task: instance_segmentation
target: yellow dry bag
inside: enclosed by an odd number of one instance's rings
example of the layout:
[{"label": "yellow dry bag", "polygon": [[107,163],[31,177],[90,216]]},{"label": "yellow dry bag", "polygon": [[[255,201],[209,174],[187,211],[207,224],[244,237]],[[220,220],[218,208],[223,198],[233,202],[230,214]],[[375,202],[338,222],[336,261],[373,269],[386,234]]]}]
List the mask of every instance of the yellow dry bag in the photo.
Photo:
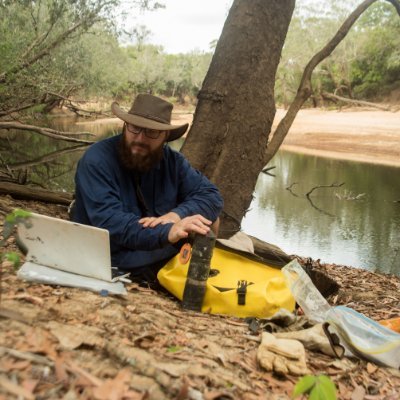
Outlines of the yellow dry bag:
[{"label": "yellow dry bag", "polygon": [[[214,247],[213,255],[211,261],[210,272],[206,287],[206,291],[202,307],[202,312],[216,314],[222,314],[240,317],[248,317],[269,318],[281,308],[293,311],[295,305],[295,301],[287,285],[283,274],[281,270],[251,259],[240,253]],[[181,301],[182,301],[190,260],[178,254],[167,263],[158,273],[158,279],[161,285]]]}]

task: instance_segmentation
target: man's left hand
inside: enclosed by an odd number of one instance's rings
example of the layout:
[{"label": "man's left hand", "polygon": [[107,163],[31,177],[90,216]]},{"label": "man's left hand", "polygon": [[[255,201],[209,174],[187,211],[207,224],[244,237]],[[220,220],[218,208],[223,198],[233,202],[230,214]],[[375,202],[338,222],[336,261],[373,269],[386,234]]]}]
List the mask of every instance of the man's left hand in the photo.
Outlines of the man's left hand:
[{"label": "man's left hand", "polygon": [[169,223],[176,223],[180,221],[181,219],[178,214],[177,214],[173,212],[170,212],[166,214],[159,217],[150,217],[140,218],[139,223],[143,225],[144,228],[149,228],[147,227],[153,228],[159,224],[163,225]]}]

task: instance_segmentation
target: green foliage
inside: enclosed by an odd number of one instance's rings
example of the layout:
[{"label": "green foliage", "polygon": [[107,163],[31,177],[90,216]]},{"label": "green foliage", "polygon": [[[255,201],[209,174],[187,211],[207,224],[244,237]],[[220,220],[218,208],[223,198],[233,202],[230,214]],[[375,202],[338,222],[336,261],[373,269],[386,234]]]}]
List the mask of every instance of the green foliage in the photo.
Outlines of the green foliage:
[{"label": "green foliage", "polygon": [[181,348],[183,347],[177,346],[171,346],[169,347],[168,347],[167,351],[171,353],[175,353],[183,349]]},{"label": "green foliage", "polygon": [[[27,211],[20,209],[16,209],[6,216],[3,226],[3,230],[2,234],[3,238],[0,242],[0,246],[5,246],[7,240],[11,237],[14,232],[16,227],[20,224],[24,224],[28,228],[31,226],[29,220],[31,213]],[[18,267],[20,263],[20,258],[18,254],[14,252],[8,252],[2,254],[2,260],[6,260],[13,263],[14,268]]]},{"label": "green foliage", "polygon": [[[394,7],[387,2],[377,2],[368,8],[345,38],[328,58],[323,61],[314,71],[312,80],[314,90],[317,94],[322,91],[333,93],[346,97],[375,98],[384,92],[386,88],[395,88],[400,79],[400,19]],[[335,34],[345,19],[359,3],[354,1],[327,1],[323,3],[316,1],[311,1],[307,7],[299,3],[289,29],[277,75],[276,88],[276,101],[287,106],[295,96],[305,65]]]},{"label": "green foliage", "polygon": [[13,252],[7,252],[9,253],[5,253],[3,257],[4,259],[10,262],[12,262],[14,268],[18,268],[18,267],[20,264],[20,257],[17,253]]},{"label": "green foliage", "polygon": [[332,380],[328,376],[322,375],[315,376],[311,375],[306,375],[299,380],[296,384],[293,391],[292,398],[295,398],[301,395],[308,395],[310,400],[337,400],[336,387]]},{"label": "green foliage", "polygon": [[19,209],[15,209],[12,213],[8,214],[5,219],[3,226],[3,230],[2,234],[3,238],[0,242],[0,246],[4,246],[6,242],[12,235],[16,226],[21,223],[28,227],[31,226],[28,219],[31,213],[27,211]]}]

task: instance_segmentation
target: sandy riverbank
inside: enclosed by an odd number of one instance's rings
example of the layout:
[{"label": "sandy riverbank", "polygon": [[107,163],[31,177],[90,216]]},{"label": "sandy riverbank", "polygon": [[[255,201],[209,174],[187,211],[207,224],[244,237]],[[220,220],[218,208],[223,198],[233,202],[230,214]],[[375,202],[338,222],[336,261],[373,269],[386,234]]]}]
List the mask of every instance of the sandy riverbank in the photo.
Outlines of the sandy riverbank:
[{"label": "sandy riverbank", "polygon": [[[362,110],[328,111],[316,109],[304,109],[299,112],[282,146],[286,150],[327,157],[388,165],[400,167],[400,111],[392,112],[368,110]],[[274,124],[275,126],[284,115],[284,110],[278,110]]]}]

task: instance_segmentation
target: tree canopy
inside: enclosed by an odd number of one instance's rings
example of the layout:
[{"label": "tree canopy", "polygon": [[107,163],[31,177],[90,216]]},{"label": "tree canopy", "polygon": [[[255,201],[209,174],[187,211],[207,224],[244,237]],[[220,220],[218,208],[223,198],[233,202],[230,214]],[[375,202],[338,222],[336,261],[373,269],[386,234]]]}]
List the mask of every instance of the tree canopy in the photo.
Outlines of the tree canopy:
[{"label": "tree canopy", "polygon": [[[193,52],[186,54],[167,54],[161,46],[149,43],[151,32],[144,26],[139,25],[130,32],[124,32],[116,24],[118,13],[122,13],[119,0],[67,1],[50,0],[34,1],[19,0],[13,1],[2,0],[0,4],[0,116],[15,110],[47,111],[72,96],[75,100],[82,98],[111,97],[129,102],[135,93],[146,91],[183,101],[196,98],[211,61],[214,48],[207,52]],[[321,104],[323,91],[351,98],[366,99],[379,99],[400,86],[400,22],[395,9],[387,2],[377,2],[370,7],[340,46],[313,72],[314,104]],[[289,29],[277,75],[275,97],[278,104],[287,106],[294,97],[305,65],[309,58],[323,46],[336,30],[348,11],[359,2],[353,0],[349,2],[326,0],[323,9],[318,1],[306,7],[299,1]],[[162,6],[155,1],[133,1],[137,7],[156,8]]]}]

